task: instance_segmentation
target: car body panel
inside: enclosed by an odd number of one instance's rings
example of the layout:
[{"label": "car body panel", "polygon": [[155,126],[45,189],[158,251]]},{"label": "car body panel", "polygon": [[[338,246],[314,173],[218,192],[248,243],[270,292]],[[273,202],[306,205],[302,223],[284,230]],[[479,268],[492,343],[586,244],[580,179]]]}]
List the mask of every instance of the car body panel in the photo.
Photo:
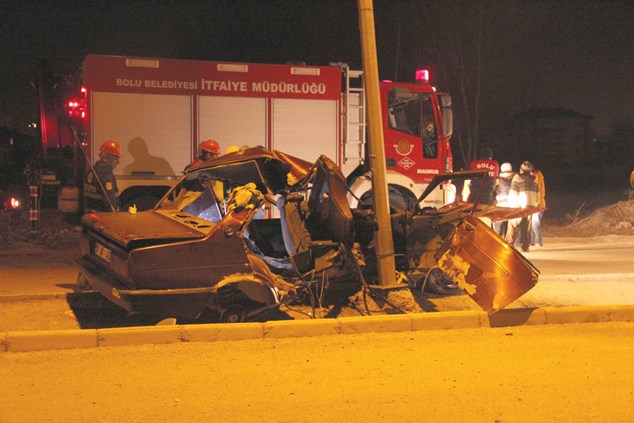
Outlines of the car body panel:
[{"label": "car body panel", "polygon": [[460,286],[483,310],[490,314],[497,312],[529,291],[538,281],[539,271],[514,248],[495,234],[488,225],[477,218],[469,216],[460,224],[438,252],[438,265],[443,272]]},{"label": "car body panel", "polygon": [[196,317],[204,309],[215,291],[211,287],[190,289],[145,290],[131,289],[121,284],[119,280],[111,274],[86,257],[77,257],[74,262],[80,269],[81,275],[93,288],[110,301],[131,313],[141,313],[151,315],[191,317]]},{"label": "car body panel", "polygon": [[129,273],[133,288],[144,289],[195,288],[209,285],[211,281],[216,281],[228,274],[247,271],[249,266],[244,245],[238,230],[246,216],[232,214],[220,222],[204,237],[200,239],[158,245],[136,249],[130,252],[130,266]]},{"label": "car body panel", "polygon": [[141,212],[134,214],[123,212],[119,213],[88,213],[82,217],[82,226],[98,232],[104,237],[114,240],[125,248],[135,241],[145,241],[150,243],[154,240],[181,240],[200,239],[206,234],[193,226],[184,225],[162,214],[153,212]]}]

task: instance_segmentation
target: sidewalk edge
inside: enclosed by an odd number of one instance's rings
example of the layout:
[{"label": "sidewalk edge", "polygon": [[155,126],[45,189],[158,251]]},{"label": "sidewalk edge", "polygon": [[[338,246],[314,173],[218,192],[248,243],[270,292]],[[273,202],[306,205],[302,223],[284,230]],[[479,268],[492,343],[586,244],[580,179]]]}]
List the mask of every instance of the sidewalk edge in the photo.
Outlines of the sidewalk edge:
[{"label": "sidewalk edge", "polygon": [[132,345],[189,342],[208,342],[234,340],[286,338],[384,332],[402,332],[426,330],[440,330],[485,327],[506,327],[532,325],[613,322],[634,322],[634,305],[613,306],[587,306],[527,308],[503,310],[491,316],[479,311],[462,311],[338,318],[330,319],[282,321],[273,321],[261,323],[184,325],[131,327],[123,328],[0,332],[0,353]]}]

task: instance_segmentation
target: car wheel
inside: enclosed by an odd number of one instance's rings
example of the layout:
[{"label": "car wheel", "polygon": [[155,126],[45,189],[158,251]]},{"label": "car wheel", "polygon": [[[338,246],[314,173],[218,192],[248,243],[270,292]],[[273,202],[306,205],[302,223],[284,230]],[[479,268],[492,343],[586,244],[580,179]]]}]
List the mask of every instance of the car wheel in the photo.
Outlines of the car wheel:
[{"label": "car wheel", "polygon": [[457,283],[456,283],[446,276],[443,272],[438,269],[432,269],[423,288],[425,292],[434,294],[439,295],[456,295],[462,292],[460,288]]},{"label": "car wheel", "polygon": [[247,311],[241,306],[237,305],[233,305],[223,311],[222,311],[220,319],[221,323],[238,323],[246,321]]}]

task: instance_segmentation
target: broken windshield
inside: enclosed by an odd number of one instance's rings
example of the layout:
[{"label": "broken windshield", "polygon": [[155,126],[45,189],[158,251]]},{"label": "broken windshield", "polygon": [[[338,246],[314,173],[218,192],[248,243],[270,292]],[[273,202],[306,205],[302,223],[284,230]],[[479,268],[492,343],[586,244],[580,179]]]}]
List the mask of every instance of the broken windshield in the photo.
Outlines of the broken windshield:
[{"label": "broken windshield", "polygon": [[192,172],[184,178],[174,187],[169,192],[157,206],[156,211],[173,211],[184,212],[210,222],[216,223],[222,219],[223,215],[220,203],[217,196],[223,192],[222,182],[208,178],[204,173],[198,172]]}]

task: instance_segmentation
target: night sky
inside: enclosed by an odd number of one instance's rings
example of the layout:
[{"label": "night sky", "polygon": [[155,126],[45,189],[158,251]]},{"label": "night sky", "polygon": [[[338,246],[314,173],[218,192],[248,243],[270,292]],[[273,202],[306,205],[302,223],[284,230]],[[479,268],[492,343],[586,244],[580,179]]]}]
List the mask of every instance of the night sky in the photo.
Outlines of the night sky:
[{"label": "night sky", "polygon": [[[49,60],[58,74],[63,76],[76,70],[87,53],[210,60],[280,63],[299,61],[314,65],[343,62],[360,69],[361,57],[357,4],[355,0],[335,1],[250,1],[242,0],[220,1],[170,0],[154,1],[64,1],[0,0],[0,124],[21,131],[38,118],[33,86],[38,60]],[[456,39],[467,50],[479,28],[482,32],[484,66],[477,69],[484,79],[483,88],[492,113],[512,113],[527,107],[564,107],[594,117],[593,126],[598,133],[603,133],[617,120],[634,120],[634,1],[438,1],[374,0],[380,77],[386,79],[410,80],[416,67],[425,66],[431,68],[433,82],[443,90],[443,78],[436,76],[442,67],[436,46],[445,44],[440,50],[444,59],[453,58]],[[481,12],[484,25],[473,25],[473,18]]]}]

